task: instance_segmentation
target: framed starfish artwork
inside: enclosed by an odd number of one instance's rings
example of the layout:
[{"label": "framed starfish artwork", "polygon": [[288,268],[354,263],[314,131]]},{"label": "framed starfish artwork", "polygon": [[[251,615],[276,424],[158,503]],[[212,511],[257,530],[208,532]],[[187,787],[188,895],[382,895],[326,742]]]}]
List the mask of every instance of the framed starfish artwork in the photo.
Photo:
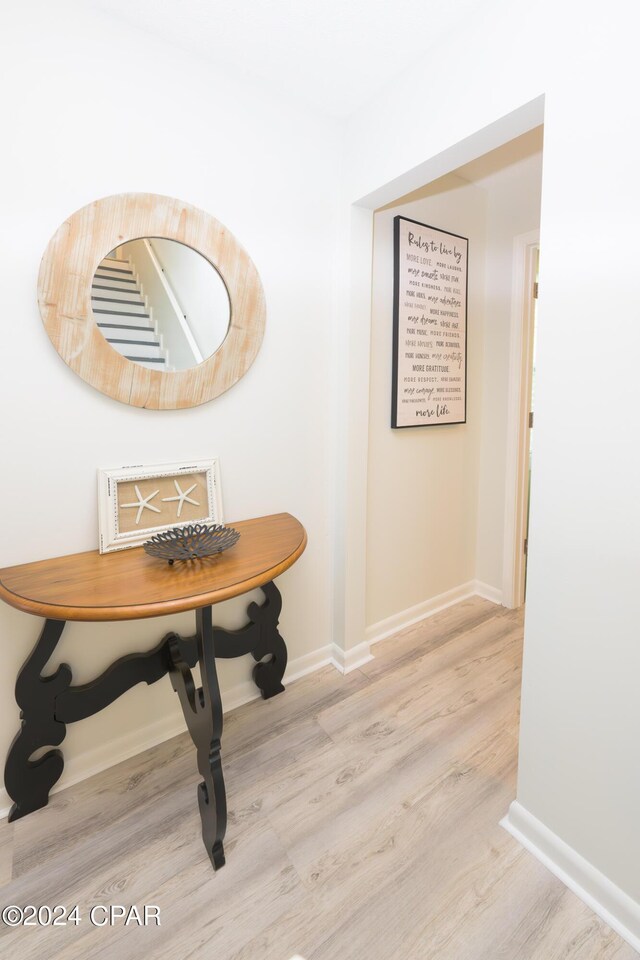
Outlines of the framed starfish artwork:
[{"label": "framed starfish artwork", "polygon": [[222,502],[218,459],[210,459],[142,467],[102,468],[98,472],[99,520],[99,552],[105,553],[137,546],[161,531],[194,523],[223,523]]}]

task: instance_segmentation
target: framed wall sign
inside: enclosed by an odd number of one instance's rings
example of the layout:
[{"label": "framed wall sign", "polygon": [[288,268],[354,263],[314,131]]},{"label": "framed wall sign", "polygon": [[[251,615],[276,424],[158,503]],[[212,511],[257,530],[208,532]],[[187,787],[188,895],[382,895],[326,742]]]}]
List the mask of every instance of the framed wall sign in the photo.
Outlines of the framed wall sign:
[{"label": "framed wall sign", "polygon": [[223,522],[221,491],[218,460],[211,459],[197,461],[170,463],[153,466],[125,467],[114,469],[102,469],[98,470],[99,526],[99,552],[104,553],[138,546],[158,533],[179,526],[197,523],[219,524]]},{"label": "framed wall sign", "polygon": [[468,259],[468,239],[397,215],[394,219],[394,293],[393,328],[392,428],[466,423],[466,358]]}]

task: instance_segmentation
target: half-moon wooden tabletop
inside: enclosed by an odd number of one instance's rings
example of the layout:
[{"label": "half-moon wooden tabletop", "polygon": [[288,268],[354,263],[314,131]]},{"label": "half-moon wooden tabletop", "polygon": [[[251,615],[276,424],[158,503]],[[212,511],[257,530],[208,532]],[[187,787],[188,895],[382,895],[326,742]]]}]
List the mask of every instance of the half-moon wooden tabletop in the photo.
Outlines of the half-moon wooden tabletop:
[{"label": "half-moon wooden tabletop", "polygon": [[113,621],[148,618],[195,609],[243,594],[272,580],[292,565],[304,551],[307,539],[304,527],[290,514],[283,513],[231,524],[241,535],[236,545],[227,552],[209,558],[172,564],[148,556],[141,546],[103,555],[92,551],[8,567],[0,570],[0,598],[20,610],[51,619],[81,621]]}]

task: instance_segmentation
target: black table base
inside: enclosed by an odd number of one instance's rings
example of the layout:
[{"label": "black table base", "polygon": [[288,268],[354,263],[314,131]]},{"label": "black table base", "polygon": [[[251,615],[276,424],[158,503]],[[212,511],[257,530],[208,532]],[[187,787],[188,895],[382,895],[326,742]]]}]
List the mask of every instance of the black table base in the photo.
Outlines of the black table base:
[{"label": "black table base", "polygon": [[[42,674],[63,632],[65,621],[46,619],[37,644],[19,672],[16,684],[16,700],[21,711],[21,727],[10,748],[5,765],[5,786],[14,803],[8,816],[11,822],[47,805],[50,791],[62,774],[65,763],[60,749],[50,749],[36,761],[31,759],[34,752],[45,747],[58,747],[64,740],[67,724],[81,720],[102,710],[137,683],[154,683],[168,673],[174,690],[178,693],[188,728],[197,751],[198,770],[203,779],[197,790],[204,845],[215,869],[224,864],[223,840],[226,827],[226,796],[221,762],[222,708],[215,658],[230,659],[250,653],[257,662],[253,669],[253,678],[265,700],[283,691],[282,679],[287,663],[287,648],[277,629],[282,597],[274,583],[270,582],[261,587],[265,597],[264,604],[250,603],[248,609],[249,623],[237,630],[225,630],[214,626],[211,605],[196,610],[196,635],[186,638],[170,632],[154,649],[120,658],[98,677],[87,684],[72,686],[72,669],[63,662],[51,676]],[[202,686],[197,688],[191,672],[197,662],[200,666]]]}]

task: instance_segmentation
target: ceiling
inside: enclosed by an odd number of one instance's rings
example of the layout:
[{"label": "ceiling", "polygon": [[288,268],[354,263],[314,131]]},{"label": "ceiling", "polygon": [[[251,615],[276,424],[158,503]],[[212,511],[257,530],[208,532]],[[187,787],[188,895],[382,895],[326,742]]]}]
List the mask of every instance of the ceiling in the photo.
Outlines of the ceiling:
[{"label": "ceiling", "polygon": [[335,118],[346,117],[372,98],[388,81],[424,57],[427,51],[488,0],[325,0],[313,3],[304,0],[169,0],[89,0],[94,7],[168,41],[219,66],[232,67],[269,87],[274,93],[292,98]]}]

